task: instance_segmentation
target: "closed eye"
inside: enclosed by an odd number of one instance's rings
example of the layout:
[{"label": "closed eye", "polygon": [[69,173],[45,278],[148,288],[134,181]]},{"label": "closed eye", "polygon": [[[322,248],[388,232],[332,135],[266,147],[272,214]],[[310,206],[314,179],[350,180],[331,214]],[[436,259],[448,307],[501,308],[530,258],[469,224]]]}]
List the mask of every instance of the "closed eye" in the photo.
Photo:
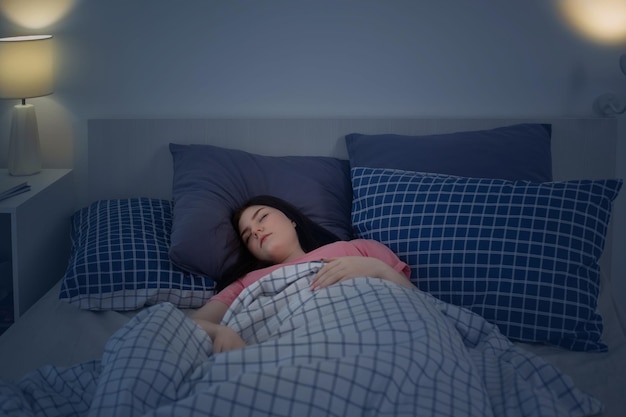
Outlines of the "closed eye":
[{"label": "closed eye", "polygon": [[[260,214],[261,214],[258,221],[259,223],[263,221],[268,214],[264,209],[266,207],[262,207],[255,211],[255,212],[252,216],[252,222],[254,223],[256,217]],[[251,231],[250,227],[246,227],[242,232],[240,236],[241,236],[242,241],[247,245],[252,234]]]}]

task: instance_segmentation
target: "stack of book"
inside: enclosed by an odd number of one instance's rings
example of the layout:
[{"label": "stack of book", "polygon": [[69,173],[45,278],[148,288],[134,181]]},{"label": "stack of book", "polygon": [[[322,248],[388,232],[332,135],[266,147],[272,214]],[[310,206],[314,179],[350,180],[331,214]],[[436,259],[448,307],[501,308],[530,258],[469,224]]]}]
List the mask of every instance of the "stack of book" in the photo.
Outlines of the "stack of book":
[{"label": "stack of book", "polygon": [[27,182],[22,182],[17,184],[13,183],[6,183],[0,180],[0,201],[14,196],[28,191],[32,188]]}]

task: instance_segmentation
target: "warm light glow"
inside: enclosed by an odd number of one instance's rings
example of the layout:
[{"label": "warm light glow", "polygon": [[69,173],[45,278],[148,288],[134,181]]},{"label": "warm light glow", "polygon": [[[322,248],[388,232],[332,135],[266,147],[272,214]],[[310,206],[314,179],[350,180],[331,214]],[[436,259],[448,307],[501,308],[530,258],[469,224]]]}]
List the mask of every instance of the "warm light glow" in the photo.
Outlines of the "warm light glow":
[{"label": "warm light glow", "polygon": [[626,0],[556,0],[564,17],[578,30],[585,35],[597,41],[608,43],[613,43],[626,41]]},{"label": "warm light glow", "polygon": [[64,17],[74,5],[77,0],[0,0],[0,12],[15,23],[26,28],[33,29],[41,29],[49,26]]},{"label": "warm light glow", "polygon": [[52,36],[48,35],[40,36],[24,36],[8,38],[0,38],[0,98],[21,99],[41,96],[53,93],[53,59]]}]

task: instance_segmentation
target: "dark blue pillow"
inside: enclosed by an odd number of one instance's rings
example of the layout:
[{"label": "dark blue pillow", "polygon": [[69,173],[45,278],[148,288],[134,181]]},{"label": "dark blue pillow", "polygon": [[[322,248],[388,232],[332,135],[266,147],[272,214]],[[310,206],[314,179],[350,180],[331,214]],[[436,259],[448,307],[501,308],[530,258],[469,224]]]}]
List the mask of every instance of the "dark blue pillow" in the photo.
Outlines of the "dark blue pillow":
[{"label": "dark blue pillow", "polygon": [[168,301],[180,308],[198,308],[214,293],[215,281],[205,277],[191,274],[180,269],[171,262],[168,255],[170,231],[172,223],[172,202],[167,200],[140,198],[98,201],[77,211],[72,217],[72,249],[68,267],[62,282],[60,299],[87,310],[132,310],[160,302]]},{"label": "dark blue pillow", "polygon": [[223,273],[235,260],[238,237],[230,222],[231,213],[248,199],[256,195],[267,194],[282,198],[299,208],[314,221],[346,240],[352,238],[352,228],[350,219],[351,197],[351,187],[348,161],[330,157],[312,156],[289,156],[279,157],[265,156],[208,145],[190,145],[170,144],[174,170],[173,184],[174,214],[171,238],[170,258],[182,268],[219,279]]},{"label": "dark blue pillow", "polygon": [[419,288],[447,302],[468,308],[498,325],[502,333],[514,340],[555,344],[572,350],[603,351],[607,346],[601,341],[602,319],[596,312],[600,279],[598,262],[603,250],[613,202],[622,186],[622,180],[584,180],[540,183],[459,177],[394,170],[356,167],[351,170],[354,194],[352,218],[359,237],[377,240],[385,244],[411,267],[412,279]]},{"label": "dark blue pillow", "polygon": [[351,167],[390,168],[421,172],[430,172],[469,177],[536,181],[552,181],[551,141],[551,124],[519,124],[489,130],[469,131],[446,134],[410,136],[388,134],[368,135],[355,133],[345,136]]}]

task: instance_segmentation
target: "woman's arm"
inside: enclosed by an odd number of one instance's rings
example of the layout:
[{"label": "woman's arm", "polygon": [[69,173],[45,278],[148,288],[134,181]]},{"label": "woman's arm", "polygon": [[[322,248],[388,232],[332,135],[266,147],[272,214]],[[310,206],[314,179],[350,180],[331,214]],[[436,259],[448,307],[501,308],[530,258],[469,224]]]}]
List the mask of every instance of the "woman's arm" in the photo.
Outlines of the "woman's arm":
[{"label": "woman's arm", "polygon": [[399,285],[411,288],[414,287],[407,277],[394,269],[386,263],[379,259],[371,257],[351,256],[324,259],[325,264],[318,272],[311,282],[311,289],[314,290],[321,288],[349,279],[361,276],[366,276],[375,277],[393,282]]},{"label": "woman's arm", "polygon": [[218,353],[241,348],[245,346],[245,343],[237,333],[228,327],[220,324],[228,308],[227,305],[219,301],[213,301],[209,300],[206,304],[191,315],[191,317],[199,326],[205,330],[213,342],[213,349],[214,353]]},{"label": "woman's arm", "polygon": [[196,319],[197,318],[209,321],[216,324],[219,324],[223,318],[228,308],[228,305],[222,302],[213,300],[209,300],[206,304],[192,314],[192,318]]}]

